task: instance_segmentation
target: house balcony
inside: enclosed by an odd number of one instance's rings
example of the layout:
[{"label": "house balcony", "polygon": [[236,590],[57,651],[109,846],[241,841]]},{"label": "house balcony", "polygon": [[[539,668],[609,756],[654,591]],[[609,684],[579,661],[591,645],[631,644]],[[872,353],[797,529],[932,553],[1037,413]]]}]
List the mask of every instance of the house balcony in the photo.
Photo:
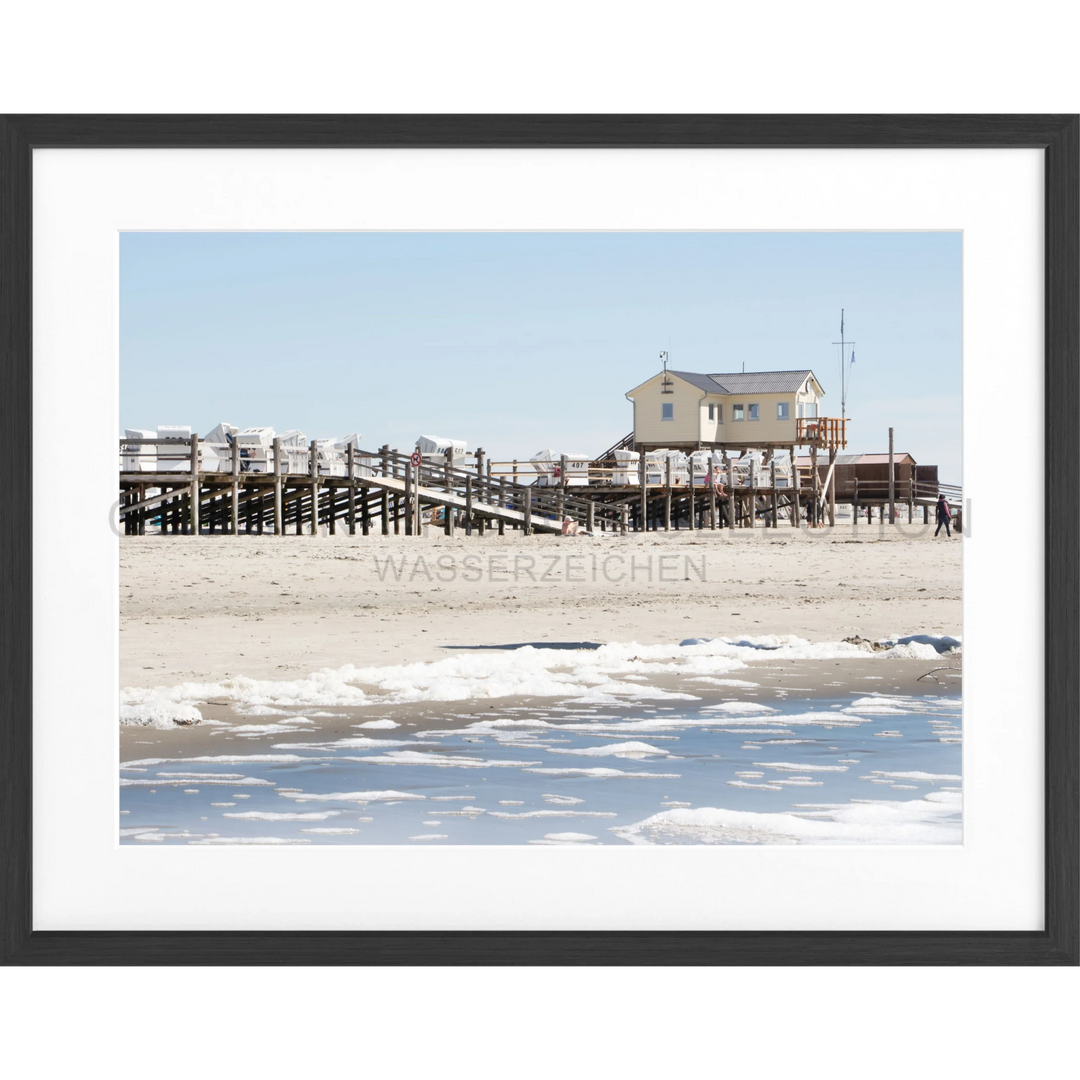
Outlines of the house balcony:
[{"label": "house balcony", "polygon": [[796,440],[798,444],[829,450],[842,449],[847,447],[846,430],[847,420],[827,417],[806,417],[797,419]]}]

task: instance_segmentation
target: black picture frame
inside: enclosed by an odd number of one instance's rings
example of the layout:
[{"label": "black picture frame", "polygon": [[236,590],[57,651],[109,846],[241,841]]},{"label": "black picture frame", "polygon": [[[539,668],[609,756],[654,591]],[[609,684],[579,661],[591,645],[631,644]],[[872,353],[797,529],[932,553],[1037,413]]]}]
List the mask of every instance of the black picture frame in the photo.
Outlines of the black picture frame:
[{"label": "black picture frame", "polygon": [[[0,634],[3,648],[0,695],[0,956],[5,964],[42,965],[750,965],[1076,965],[1080,960],[1080,774],[1078,770],[1080,559],[1077,542],[1080,507],[1080,227],[1080,116],[1066,115],[11,115],[0,118],[0,486]],[[1056,463],[1041,506],[1045,530],[1045,929],[1037,932],[388,932],[51,932],[32,929],[32,591],[31,468],[23,449],[32,442],[32,151],[44,148],[407,148],[1038,148],[1045,160],[1045,458]]]}]

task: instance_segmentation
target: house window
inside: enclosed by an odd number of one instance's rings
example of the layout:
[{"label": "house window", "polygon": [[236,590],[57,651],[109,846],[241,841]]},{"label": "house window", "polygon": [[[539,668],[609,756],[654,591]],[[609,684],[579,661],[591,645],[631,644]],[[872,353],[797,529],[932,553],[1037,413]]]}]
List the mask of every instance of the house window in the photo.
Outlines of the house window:
[{"label": "house window", "polygon": [[715,420],[715,404],[708,404],[708,419],[711,421]]},{"label": "house window", "polygon": [[749,420],[754,421],[759,420],[759,408],[758,404],[748,404],[749,416]]},{"label": "house window", "polygon": [[807,403],[799,403],[798,408],[798,415],[801,419],[802,417],[811,418],[817,417],[817,402],[809,402]]},{"label": "house window", "polygon": [[744,405],[740,404],[735,404],[733,407],[733,421],[744,421]]},{"label": "house window", "polygon": [[787,420],[790,416],[790,403],[786,402],[779,402],[777,405],[777,420]]},{"label": "house window", "polygon": [[717,422],[721,424],[723,423],[723,403],[717,405]]},{"label": "house window", "polygon": [[673,403],[662,403],[662,421],[669,421],[673,420]]}]

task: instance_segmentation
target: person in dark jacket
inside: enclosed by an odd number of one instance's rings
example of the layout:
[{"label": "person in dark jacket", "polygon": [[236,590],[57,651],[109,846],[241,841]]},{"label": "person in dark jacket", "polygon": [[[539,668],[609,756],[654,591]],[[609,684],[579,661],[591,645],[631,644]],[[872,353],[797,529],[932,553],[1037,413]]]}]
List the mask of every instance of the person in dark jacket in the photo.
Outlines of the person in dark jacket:
[{"label": "person in dark jacket", "polygon": [[936,509],[937,528],[933,536],[937,537],[943,524],[946,530],[947,537],[951,538],[950,522],[951,520],[951,512],[945,498],[944,494],[939,494]]}]

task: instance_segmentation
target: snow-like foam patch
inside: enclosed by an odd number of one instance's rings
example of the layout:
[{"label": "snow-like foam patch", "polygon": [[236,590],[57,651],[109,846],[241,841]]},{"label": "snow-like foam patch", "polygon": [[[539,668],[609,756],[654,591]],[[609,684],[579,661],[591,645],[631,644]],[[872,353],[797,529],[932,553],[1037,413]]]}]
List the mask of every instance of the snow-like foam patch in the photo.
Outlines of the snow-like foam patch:
[{"label": "snow-like foam patch", "polygon": [[279,797],[289,798],[299,802],[317,801],[330,802],[349,802],[364,803],[395,800],[424,799],[423,795],[392,790],[366,791],[342,793],[312,793],[279,791]]},{"label": "snow-like foam patch", "polygon": [[733,715],[744,715],[774,713],[778,711],[773,708],[756,702],[730,701],[719,704],[703,707],[701,712],[718,712]]},{"label": "snow-like foam patch", "polygon": [[[596,649],[546,649],[529,646],[513,650],[463,650],[440,660],[389,666],[324,669],[293,680],[262,680],[237,676],[218,682],[187,682],[168,687],[126,688],[121,693],[121,721],[168,727],[201,719],[196,704],[209,701],[228,703],[242,711],[302,709],[341,706],[355,707],[441,701],[488,700],[509,697],[561,698],[574,701],[578,706],[656,700],[696,700],[696,696],[656,686],[657,676],[673,675],[687,679],[717,679],[719,685],[743,684],[750,681],[724,678],[762,659],[832,659],[904,656],[931,658],[960,651],[960,638],[916,634],[892,640],[889,649],[875,653],[848,642],[811,642],[789,634],[739,638],[689,638],[679,644],[642,645],[635,642],[606,644]],[[257,725],[248,725],[242,734],[257,736]],[[377,720],[366,722],[384,727],[394,721]]]},{"label": "snow-like foam patch", "polygon": [[450,838],[445,834],[425,834],[421,835],[407,837],[411,841],[420,841],[443,840]]},{"label": "snow-like foam patch", "polygon": [[[387,730],[397,728],[401,724],[389,719],[381,719],[377,720],[366,721],[352,726],[359,728]],[[329,716],[335,714],[325,714]]]},{"label": "snow-like foam patch", "polygon": [[526,812],[514,813],[495,811],[490,812],[490,816],[503,819],[520,819],[566,817],[582,817],[609,818],[618,816],[615,812],[608,812],[573,810],[532,810]]},{"label": "snow-like foam patch", "polygon": [[528,768],[522,771],[539,774],[553,776],[563,775],[602,778],[651,779],[679,779],[681,774],[654,773],[648,772],[629,772],[611,768],[598,767],[594,768]]},{"label": "snow-like foam patch", "polygon": [[222,814],[226,818],[253,820],[278,821],[317,821],[340,815],[343,811],[335,810],[303,813],[289,812],[252,811]]},{"label": "snow-like foam patch", "polygon": [[920,799],[908,801],[855,801],[845,804],[828,804],[810,813],[788,812],[768,813],[709,808],[667,810],[630,826],[612,826],[612,833],[633,844],[961,844],[963,834],[959,817],[962,802],[957,794],[938,791]]},{"label": "snow-like foam patch", "polygon": [[273,837],[227,837],[213,836],[198,840],[188,841],[194,845],[267,845],[265,846],[292,844],[306,844],[311,842],[305,839]]},{"label": "snow-like foam patch", "polygon": [[893,771],[871,770],[872,775],[879,776],[890,779],[901,779],[931,782],[945,781],[950,782],[957,782],[962,780],[961,775],[931,773],[920,771]]},{"label": "snow-like foam patch", "polygon": [[670,752],[666,749],[656,747],[646,743],[633,741],[583,748],[561,748],[549,747],[547,752],[555,754],[564,754],[594,757],[614,756],[627,758],[642,759],[651,756],[668,756]]},{"label": "snow-like foam patch", "polygon": [[778,771],[799,773],[806,772],[848,772],[848,765],[798,764],[787,762],[753,762],[754,765],[760,768],[768,768]]},{"label": "snow-like foam patch", "polygon": [[147,726],[163,729],[198,724],[202,721],[202,715],[199,709],[189,702],[172,700],[159,696],[150,695],[145,700],[129,704],[121,704],[119,715],[120,723],[124,725]]},{"label": "snow-like foam patch", "polygon": [[383,755],[343,759],[362,761],[366,763],[388,765],[412,765],[454,768],[520,767],[539,764],[538,762],[494,759],[483,759],[440,753],[417,751],[392,751]]},{"label": "snow-like foam patch", "polygon": [[314,827],[310,828],[301,828],[301,833],[328,835],[342,835],[359,833],[361,830],[349,827]]},{"label": "snow-like foam patch", "polygon": [[[157,787],[169,785],[176,786],[191,783],[190,777],[176,777],[160,776],[155,779],[145,779],[119,778],[119,787]],[[239,786],[272,786],[272,782],[264,779],[246,776],[241,778],[213,779],[205,779],[198,781],[202,784],[234,787]]]}]

